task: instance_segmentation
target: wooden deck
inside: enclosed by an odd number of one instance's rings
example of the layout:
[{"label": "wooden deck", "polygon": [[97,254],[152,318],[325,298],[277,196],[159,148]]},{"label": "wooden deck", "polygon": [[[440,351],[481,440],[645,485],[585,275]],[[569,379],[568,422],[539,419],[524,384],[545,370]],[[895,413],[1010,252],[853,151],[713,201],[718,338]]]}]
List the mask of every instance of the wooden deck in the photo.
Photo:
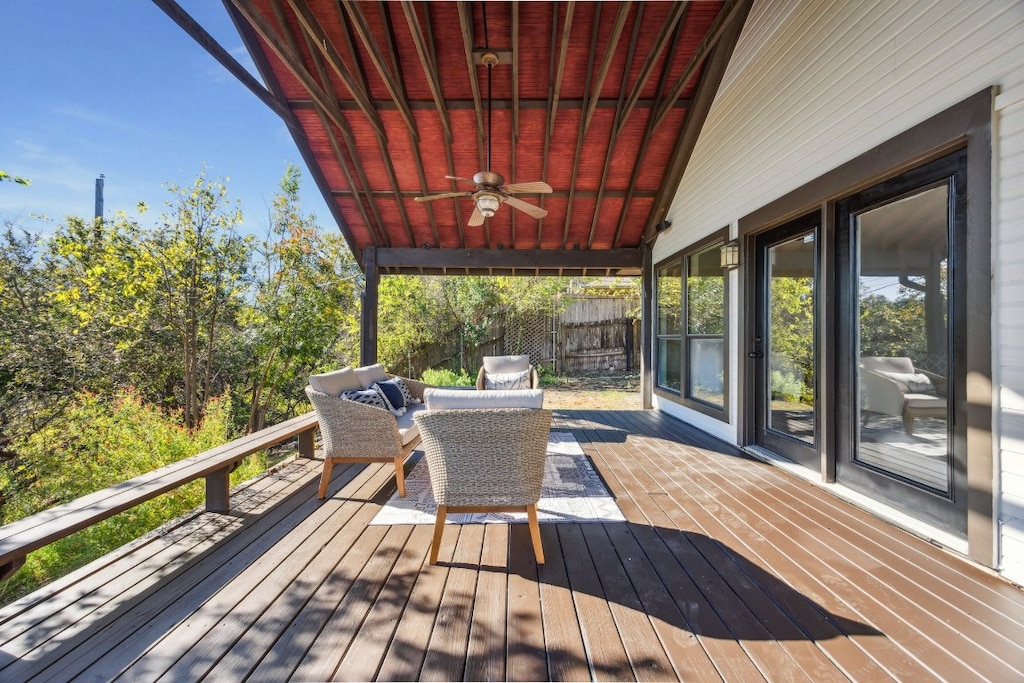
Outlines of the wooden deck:
[{"label": "wooden deck", "polygon": [[326,502],[315,499],[317,462],[299,461],[235,493],[232,514],[197,513],[0,610],[0,681],[61,680],[194,681],[370,679],[569,680],[887,680],[1014,681],[1024,679],[1024,594],[1016,587],[887,524],[774,467],[746,458],[668,416],[642,411],[557,412],[557,428],[570,428],[617,498],[627,523],[541,525],[547,564],[534,565],[526,525],[471,525],[447,531],[438,567],[426,565],[431,527],[367,525],[394,487],[394,471],[378,464],[339,469]]}]

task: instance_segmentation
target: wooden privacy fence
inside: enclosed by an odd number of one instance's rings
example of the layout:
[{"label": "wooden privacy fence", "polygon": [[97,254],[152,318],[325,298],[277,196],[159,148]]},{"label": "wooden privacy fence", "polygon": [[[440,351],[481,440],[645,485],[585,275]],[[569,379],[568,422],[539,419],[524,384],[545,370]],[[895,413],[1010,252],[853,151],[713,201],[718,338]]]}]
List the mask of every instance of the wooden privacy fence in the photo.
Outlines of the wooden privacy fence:
[{"label": "wooden privacy fence", "polygon": [[554,311],[526,317],[496,314],[480,340],[472,349],[462,349],[457,329],[449,331],[442,343],[410,350],[403,370],[416,378],[425,368],[462,366],[471,371],[480,366],[484,355],[529,354],[532,362],[562,375],[574,375],[633,372],[639,369],[640,343],[639,300],[635,297],[621,296],[574,295],[562,306],[551,306]]}]

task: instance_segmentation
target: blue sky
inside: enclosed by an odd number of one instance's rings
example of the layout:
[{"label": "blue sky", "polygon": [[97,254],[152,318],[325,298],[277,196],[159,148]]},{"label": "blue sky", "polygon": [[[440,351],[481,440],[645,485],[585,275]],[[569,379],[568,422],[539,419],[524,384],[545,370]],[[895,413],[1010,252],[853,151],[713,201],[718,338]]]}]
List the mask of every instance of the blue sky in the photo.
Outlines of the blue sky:
[{"label": "blue sky", "polygon": [[[145,224],[156,223],[171,195],[163,186],[168,183],[189,184],[206,164],[209,177],[228,178],[229,197],[241,201],[245,219],[243,230],[262,236],[268,223],[268,207],[289,162],[303,169],[303,213],[315,213],[322,227],[335,229],[333,220],[283,122],[222,67],[155,5],[145,0],[0,0],[0,170],[30,179],[30,186],[0,183],[0,222],[12,220],[34,230],[47,230],[44,224],[30,216],[40,213],[57,220],[71,213],[90,218],[94,211],[94,184],[99,174],[105,174],[105,217],[121,209],[134,216],[137,202],[146,202],[151,210],[140,219]],[[182,7],[249,69],[256,72],[221,2],[214,0],[178,0]]]}]

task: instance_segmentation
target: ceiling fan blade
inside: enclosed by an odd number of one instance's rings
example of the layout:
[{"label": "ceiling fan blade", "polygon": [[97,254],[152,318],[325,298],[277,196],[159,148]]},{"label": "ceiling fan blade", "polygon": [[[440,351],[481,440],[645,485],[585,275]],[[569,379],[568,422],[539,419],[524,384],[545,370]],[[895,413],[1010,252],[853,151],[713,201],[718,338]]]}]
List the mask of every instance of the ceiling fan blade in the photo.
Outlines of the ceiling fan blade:
[{"label": "ceiling fan blade", "polygon": [[446,175],[445,178],[452,180],[463,182],[472,185],[476,185],[476,183],[470,179],[454,176]]},{"label": "ceiling fan blade", "polygon": [[543,219],[548,213],[546,209],[530,204],[512,196],[506,196],[503,202],[537,219]]},{"label": "ceiling fan blade", "polygon": [[533,182],[515,183],[507,185],[502,188],[505,192],[512,193],[538,193],[545,194],[553,191],[550,185],[542,181],[535,181]]},{"label": "ceiling fan blade", "polygon": [[468,196],[473,193],[462,191],[458,192],[451,192],[432,195],[414,197],[414,200],[418,202],[424,202],[447,198],[454,198]]},{"label": "ceiling fan blade", "polygon": [[468,222],[468,226],[472,227],[481,226],[484,222],[484,216],[475,205],[473,212]]}]

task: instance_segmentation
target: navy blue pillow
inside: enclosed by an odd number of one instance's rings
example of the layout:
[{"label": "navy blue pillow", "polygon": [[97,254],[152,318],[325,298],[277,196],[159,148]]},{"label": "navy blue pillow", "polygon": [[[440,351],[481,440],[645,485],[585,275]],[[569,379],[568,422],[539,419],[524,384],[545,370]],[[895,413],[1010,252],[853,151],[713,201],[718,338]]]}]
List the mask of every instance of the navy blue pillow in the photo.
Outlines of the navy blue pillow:
[{"label": "navy blue pillow", "polygon": [[405,398],[395,379],[378,382],[374,384],[390,405],[389,406],[392,412],[399,411],[406,406]]}]

